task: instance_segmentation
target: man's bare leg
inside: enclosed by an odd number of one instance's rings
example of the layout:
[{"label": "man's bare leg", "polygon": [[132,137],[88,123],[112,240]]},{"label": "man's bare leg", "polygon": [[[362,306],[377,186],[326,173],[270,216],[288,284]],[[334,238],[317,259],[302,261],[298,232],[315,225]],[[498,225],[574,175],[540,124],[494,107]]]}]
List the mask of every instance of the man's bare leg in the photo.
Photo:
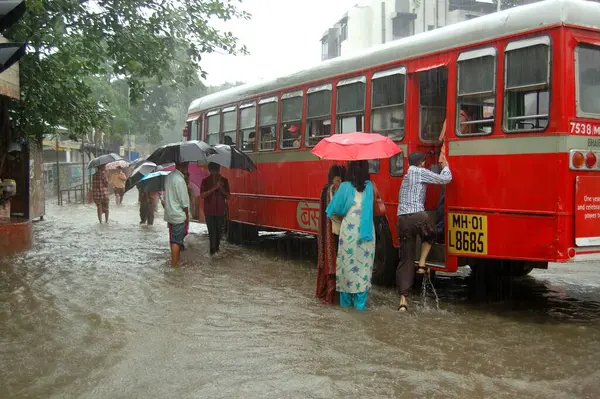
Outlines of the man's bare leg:
[{"label": "man's bare leg", "polygon": [[426,261],[427,258],[432,246],[431,243],[425,242],[423,242],[421,246],[421,253],[420,258],[418,263],[419,267],[425,267]]},{"label": "man's bare leg", "polygon": [[102,224],[102,217],[103,209],[101,204],[96,204],[97,209],[97,213],[98,219],[100,224]]},{"label": "man's bare leg", "polygon": [[406,296],[402,295],[400,295],[400,302],[398,310],[401,311],[406,311],[407,309],[407,301]]},{"label": "man's bare leg", "polygon": [[175,267],[179,266],[180,256],[181,247],[177,244],[171,243],[171,267]]}]

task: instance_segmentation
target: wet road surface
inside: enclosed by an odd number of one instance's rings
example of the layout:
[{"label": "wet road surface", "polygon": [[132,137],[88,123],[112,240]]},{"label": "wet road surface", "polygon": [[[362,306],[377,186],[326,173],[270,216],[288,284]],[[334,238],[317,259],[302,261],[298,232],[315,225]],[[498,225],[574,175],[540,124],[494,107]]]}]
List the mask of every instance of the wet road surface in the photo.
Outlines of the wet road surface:
[{"label": "wet road surface", "polygon": [[168,265],[167,231],[160,214],[155,226],[139,226],[135,194],[128,194],[122,207],[111,204],[110,225],[98,225],[94,208],[77,204],[60,208],[48,203],[46,221],[34,224],[35,248],[22,256],[0,260],[0,398],[382,398],[400,397],[405,398],[599,398],[600,390],[600,264],[551,265],[490,294],[474,289],[466,267],[458,276],[438,276],[435,285],[440,295],[440,311],[435,308],[435,300],[414,298],[409,315],[396,313],[397,299],[392,289],[376,287],[369,299],[369,311],[362,313],[324,306],[314,299],[315,262],[301,250],[281,253],[281,248],[311,245],[310,240],[265,238],[262,244],[243,248],[223,243],[221,259],[209,259],[207,237],[201,224],[192,226],[181,268],[172,270]]}]

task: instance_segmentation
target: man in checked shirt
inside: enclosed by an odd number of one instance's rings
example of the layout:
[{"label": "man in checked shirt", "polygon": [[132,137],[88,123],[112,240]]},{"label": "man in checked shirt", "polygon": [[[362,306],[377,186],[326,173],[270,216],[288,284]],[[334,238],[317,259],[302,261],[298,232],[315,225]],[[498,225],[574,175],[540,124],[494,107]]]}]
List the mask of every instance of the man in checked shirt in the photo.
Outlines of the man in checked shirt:
[{"label": "man in checked shirt", "polygon": [[109,204],[108,183],[108,179],[105,172],[105,165],[101,165],[96,168],[96,172],[92,177],[92,198],[97,208],[97,213],[100,224],[102,224],[102,215],[104,212],[105,218],[105,223],[108,223],[109,213]]},{"label": "man in checked shirt", "polygon": [[425,167],[425,155],[417,151],[410,154],[408,158],[409,168],[403,180],[399,194],[398,219],[397,227],[400,246],[399,251],[399,262],[396,272],[396,282],[397,290],[400,296],[400,305],[398,310],[407,311],[407,303],[406,299],[412,289],[415,275],[415,262],[416,239],[419,235],[422,241],[420,257],[416,273],[423,274],[427,272],[425,263],[435,237],[436,231],[434,223],[425,211],[425,200],[427,184],[437,184],[444,185],[450,183],[452,176],[445,157],[441,159],[443,169],[440,174],[431,171]]}]

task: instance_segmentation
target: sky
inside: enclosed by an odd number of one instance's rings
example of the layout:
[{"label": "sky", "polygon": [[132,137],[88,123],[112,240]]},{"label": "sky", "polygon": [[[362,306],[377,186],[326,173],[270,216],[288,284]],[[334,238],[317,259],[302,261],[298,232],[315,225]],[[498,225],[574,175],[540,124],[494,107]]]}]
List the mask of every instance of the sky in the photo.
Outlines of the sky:
[{"label": "sky", "polygon": [[246,45],[251,55],[246,56],[233,56],[216,53],[203,56],[202,67],[208,74],[206,81],[207,85],[217,85],[227,82],[242,81],[248,83],[289,73],[314,65],[321,61],[321,51],[320,40],[327,29],[333,26],[354,5],[360,0],[243,0],[240,8],[252,14],[250,21],[238,20],[230,21],[223,25],[214,25],[233,32],[241,44]]}]

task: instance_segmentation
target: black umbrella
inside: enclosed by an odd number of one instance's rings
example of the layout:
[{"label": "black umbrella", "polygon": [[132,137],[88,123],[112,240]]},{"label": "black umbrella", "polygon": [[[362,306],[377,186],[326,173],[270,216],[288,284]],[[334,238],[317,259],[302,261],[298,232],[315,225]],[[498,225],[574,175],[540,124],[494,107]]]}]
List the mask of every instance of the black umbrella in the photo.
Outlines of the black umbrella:
[{"label": "black umbrella", "polygon": [[108,164],[109,163],[121,160],[123,160],[123,158],[118,155],[114,153],[112,153],[108,154],[102,155],[90,161],[87,167],[87,169],[95,168],[99,166]]},{"label": "black umbrella", "polygon": [[231,169],[239,169],[249,171],[255,170],[256,166],[247,154],[244,153],[234,146],[222,144],[212,146],[216,153],[209,156],[207,161],[216,163],[224,167]]},{"label": "black umbrella", "polygon": [[156,163],[158,165],[172,163],[178,163],[191,162],[206,161],[209,155],[214,153],[213,147],[202,141],[194,140],[168,144],[163,146],[156,150],[148,157],[147,161]]},{"label": "black umbrella", "polygon": [[143,162],[136,167],[132,172],[130,176],[126,179],[125,192],[126,192],[133,188],[140,180],[149,174],[157,170],[157,164],[150,162]]},{"label": "black umbrella", "polygon": [[134,170],[140,165],[146,162],[147,158],[148,157],[143,157],[145,158],[139,158],[131,162],[129,166]]}]

